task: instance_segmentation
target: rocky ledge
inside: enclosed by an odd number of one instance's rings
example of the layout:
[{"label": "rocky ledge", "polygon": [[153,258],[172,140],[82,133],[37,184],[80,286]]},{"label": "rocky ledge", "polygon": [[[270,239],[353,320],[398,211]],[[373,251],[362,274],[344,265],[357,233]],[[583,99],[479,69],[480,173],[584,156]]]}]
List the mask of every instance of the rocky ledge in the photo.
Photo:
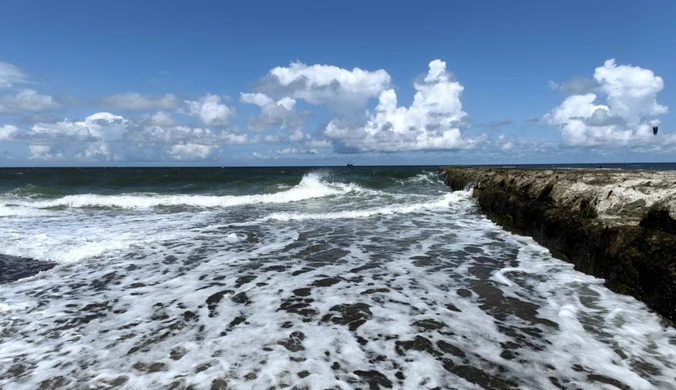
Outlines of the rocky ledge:
[{"label": "rocky ledge", "polygon": [[577,270],[605,279],[606,286],[613,291],[633,296],[670,320],[676,320],[676,171],[617,170],[601,169],[543,169],[486,167],[442,167],[445,183],[455,190],[472,189],[474,198],[490,219],[513,232],[530,236],[551,251],[554,256],[574,264]]},{"label": "rocky ledge", "polygon": [[9,283],[24,278],[36,275],[40,272],[48,270],[55,267],[56,263],[42,261],[31,259],[0,254],[0,284]]}]

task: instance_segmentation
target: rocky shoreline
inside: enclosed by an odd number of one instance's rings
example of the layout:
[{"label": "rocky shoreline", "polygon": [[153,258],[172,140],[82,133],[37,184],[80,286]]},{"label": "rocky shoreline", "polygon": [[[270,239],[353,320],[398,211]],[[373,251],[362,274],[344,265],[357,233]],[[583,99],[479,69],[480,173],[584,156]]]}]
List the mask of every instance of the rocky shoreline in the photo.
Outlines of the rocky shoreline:
[{"label": "rocky shoreline", "polygon": [[508,230],[533,237],[537,242],[550,250],[553,256],[574,264],[576,270],[605,279],[605,285],[613,291],[635,297],[666,318],[676,321],[676,171],[620,170],[598,169],[542,169],[462,166],[458,167],[441,167],[445,183],[455,190],[471,188],[481,210],[492,220]]},{"label": "rocky shoreline", "polygon": [[49,270],[56,266],[56,263],[42,261],[31,259],[0,254],[0,284],[10,283],[23,278],[34,276],[40,272]]}]

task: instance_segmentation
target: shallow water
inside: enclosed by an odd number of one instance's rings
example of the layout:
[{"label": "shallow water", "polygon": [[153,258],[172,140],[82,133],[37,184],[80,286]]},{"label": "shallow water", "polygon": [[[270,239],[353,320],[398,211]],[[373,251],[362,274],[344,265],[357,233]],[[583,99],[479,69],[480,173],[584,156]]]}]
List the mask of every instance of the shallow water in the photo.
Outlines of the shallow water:
[{"label": "shallow water", "polygon": [[56,268],[0,286],[0,387],[16,389],[52,388],[179,389],[356,388],[455,389],[671,389],[676,381],[676,331],[635,299],[609,292],[600,280],[574,271],[571,265],[555,259],[531,239],[507,233],[479,214],[468,192],[450,193],[431,167],[389,168],[347,168],[209,169],[2,170],[0,205],[1,254],[57,263]]}]

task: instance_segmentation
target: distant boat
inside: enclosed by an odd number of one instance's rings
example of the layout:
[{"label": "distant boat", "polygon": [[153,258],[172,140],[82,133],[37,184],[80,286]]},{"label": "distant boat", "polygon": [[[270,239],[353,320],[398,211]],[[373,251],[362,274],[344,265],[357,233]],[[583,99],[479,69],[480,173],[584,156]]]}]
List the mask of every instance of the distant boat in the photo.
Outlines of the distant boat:
[{"label": "distant boat", "polygon": [[347,167],[353,167],[353,164],[349,163],[348,162]]}]

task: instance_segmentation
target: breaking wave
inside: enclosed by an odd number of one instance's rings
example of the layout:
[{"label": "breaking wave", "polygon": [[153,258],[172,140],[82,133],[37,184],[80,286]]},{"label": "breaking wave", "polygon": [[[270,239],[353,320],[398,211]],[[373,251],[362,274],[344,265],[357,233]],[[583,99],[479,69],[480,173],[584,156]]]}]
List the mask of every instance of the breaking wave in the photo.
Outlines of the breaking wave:
[{"label": "breaking wave", "polygon": [[345,194],[361,189],[357,185],[329,182],[325,181],[323,175],[315,173],[309,173],[304,175],[298,184],[289,189],[274,193],[259,194],[236,196],[191,195],[179,194],[172,195],[151,193],[135,193],[116,195],[82,194],[65,196],[57,199],[32,201],[28,200],[5,199],[2,215],[13,215],[12,210],[16,211],[16,215],[26,212],[25,207],[41,209],[94,208],[141,209],[145,208],[185,206],[199,208],[209,208],[228,207],[257,204],[274,204],[295,202],[305,200]]}]

